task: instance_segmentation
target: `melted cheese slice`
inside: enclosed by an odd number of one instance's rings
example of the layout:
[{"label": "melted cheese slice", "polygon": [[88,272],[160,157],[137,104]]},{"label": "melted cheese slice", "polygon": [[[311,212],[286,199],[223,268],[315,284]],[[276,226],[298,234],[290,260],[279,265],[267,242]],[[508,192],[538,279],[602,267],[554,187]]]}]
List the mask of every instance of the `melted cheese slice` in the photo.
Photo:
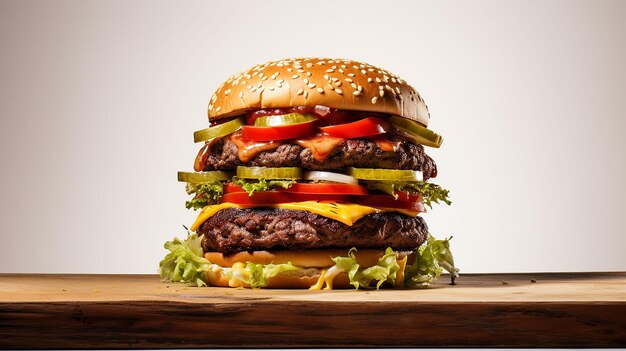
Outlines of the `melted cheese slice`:
[{"label": "melted cheese slice", "polygon": [[335,203],[329,202],[330,203],[311,201],[307,201],[303,202],[299,202],[277,204],[272,207],[295,210],[304,210],[332,219],[336,220],[350,226],[355,222],[366,215],[383,211],[373,207],[354,204]]},{"label": "melted cheese slice", "polygon": [[[344,203],[307,201],[301,202],[284,203],[272,205],[265,205],[262,207],[268,207],[308,211],[340,222],[350,226],[363,217],[369,214],[391,211],[395,211],[412,216],[417,216],[418,212],[394,209],[378,208],[356,204]],[[222,203],[222,204],[206,206],[201,211],[190,229],[195,231],[207,220],[220,210],[228,208],[249,208],[252,206],[243,206],[232,203]]]}]

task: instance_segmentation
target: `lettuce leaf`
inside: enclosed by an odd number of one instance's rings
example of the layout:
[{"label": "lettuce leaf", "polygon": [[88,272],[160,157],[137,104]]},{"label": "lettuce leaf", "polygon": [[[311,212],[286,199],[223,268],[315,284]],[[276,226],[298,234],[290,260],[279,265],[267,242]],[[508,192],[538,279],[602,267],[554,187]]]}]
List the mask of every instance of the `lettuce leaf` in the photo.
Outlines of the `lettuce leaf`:
[{"label": "lettuce leaf", "polygon": [[391,195],[397,198],[396,191],[408,192],[413,194],[416,193],[421,193],[425,204],[432,208],[432,203],[440,204],[440,200],[450,206],[452,202],[448,199],[449,191],[434,183],[415,181],[400,182],[386,181],[369,181],[364,183],[368,189],[381,191]]},{"label": "lettuce leaf", "polygon": [[186,192],[190,195],[195,194],[193,198],[185,203],[186,209],[192,209],[197,210],[209,205],[216,204],[220,201],[219,200],[223,193],[223,184],[218,181],[201,184],[186,183]]},{"label": "lettuce leaf", "polygon": [[386,248],[385,255],[381,257],[376,265],[363,269],[358,265],[355,255],[356,249],[352,248],[348,253],[348,256],[342,257],[342,256],[333,258],[337,268],[348,273],[349,281],[356,289],[363,288],[372,288],[372,282],[376,282],[375,289],[379,289],[384,282],[387,282],[394,286],[397,272],[400,268],[397,262],[397,253],[390,248]]},{"label": "lettuce leaf", "polygon": [[295,270],[300,269],[290,263],[282,264],[257,264],[250,262],[248,262],[245,268],[245,274],[243,274],[243,281],[249,284],[253,288],[263,287],[268,285],[269,279],[270,278],[287,271]]},{"label": "lettuce leaf", "polygon": [[242,187],[248,194],[250,196],[256,191],[266,191],[277,188],[282,188],[286,189],[290,187],[297,181],[293,180],[271,180],[261,179],[257,180],[243,179],[237,178],[234,183]]},{"label": "lettuce leaf", "polygon": [[205,274],[210,268],[211,263],[203,257],[203,251],[201,247],[201,237],[195,233],[189,234],[185,240],[175,238],[171,241],[166,242],[164,246],[169,252],[160,263],[160,276],[163,281],[180,282],[197,285],[198,287],[207,285]]},{"label": "lettuce leaf", "polygon": [[427,241],[418,249],[417,256],[414,262],[405,272],[405,287],[425,287],[438,278],[444,269],[450,273],[453,278],[458,277],[459,269],[455,267],[449,243],[451,238],[440,240],[436,239],[430,234]]}]

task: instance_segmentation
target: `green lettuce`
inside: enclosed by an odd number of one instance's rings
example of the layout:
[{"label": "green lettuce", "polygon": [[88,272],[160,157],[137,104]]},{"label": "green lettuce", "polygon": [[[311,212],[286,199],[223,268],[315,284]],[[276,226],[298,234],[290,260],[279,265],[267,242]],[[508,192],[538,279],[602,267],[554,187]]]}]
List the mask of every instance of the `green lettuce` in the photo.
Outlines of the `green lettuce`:
[{"label": "green lettuce", "polygon": [[444,269],[450,273],[453,278],[458,277],[459,268],[454,267],[454,262],[450,248],[449,242],[451,238],[440,240],[435,239],[432,235],[429,235],[427,242],[422,245],[418,250],[416,258],[414,262],[405,272],[405,287],[425,287],[438,278]]},{"label": "green lettuce", "polygon": [[171,241],[166,242],[164,246],[169,252],[160,263],[160,276],[163,281],[180,282],[202,286],[207,286],[207,282],[205,274],[210,268],[211,263],[203,257],[203,251],[201,247],[201,237],[194,233],[187,235],[186,241],[176,238]]},{"label": "green lettuce", "polygon": [[427,182],[419,181],[393,182],[391,181],[370,181],[365,183],[366,187],[372,190],[378,190],[391,195],[397,198],[396,191],[422,194],[425,204],[432,208],[432,203],[440,204],[440,200],[450,206],[451,202],[448,198],[449,191],[436,184]]},{"label": "green lettuce", "polygon": [[271,180],[261,179],[257,180],[243,179],[237,178],[234,183],[242,187],[248,194],[250,196],[256,191],[266,191],[277,188],[282,188],[286,189],[292,186],[297,181],[293,180]]},{"label": "green lettuce", "polygon": [[[290,263],[282,264],[257,264],[250,262],[248,262],[244,270],[245,274],[241,274],[242,281],[249,284],[253,288],[255,288],[267,286],[270,278],[285,272],[300,269]],[[230,275],[232,276],[234,272],[232,269]]]},{"label": "green lettuce", "polygon": [[190,195],[194,194],[194,197],[190,201],[186,201],[185,205],[187,209],[192,209],[197,210],[209,205],[216,204],[219,202],[219,198],[223,195],[223,185],[220,181],[212,182],[201,184],[186,183],[186,192]]},{"label": "green lettuce", "polygon": [[385,255],[381,257],[376,265],[366,268],[361,268],[357,262],[355,255],[356,249],[352,248],[344,258],[343,256],[332,258],[339,270],[347,272],[350,282],[356,289],[363,288],[372,288],[371,283],[376,282],[376,290],[385,282],[395,285],[396,275],[400,267],[397,261],[397,253],[390,248],[386,248]]}]

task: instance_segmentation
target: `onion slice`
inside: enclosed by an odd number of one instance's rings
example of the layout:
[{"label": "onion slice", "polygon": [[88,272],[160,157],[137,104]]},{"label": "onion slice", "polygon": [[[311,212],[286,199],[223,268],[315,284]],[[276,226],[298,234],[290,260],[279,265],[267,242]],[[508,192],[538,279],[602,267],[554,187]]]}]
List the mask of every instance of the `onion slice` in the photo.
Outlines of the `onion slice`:
[{"label": "onion slice", "polygon": [[358,180],[351,176],[339,173],[320,171],[309,171],[304,173],[304,179],[307,180],[321,181],[341,183],[348,184],[358,184]]}]

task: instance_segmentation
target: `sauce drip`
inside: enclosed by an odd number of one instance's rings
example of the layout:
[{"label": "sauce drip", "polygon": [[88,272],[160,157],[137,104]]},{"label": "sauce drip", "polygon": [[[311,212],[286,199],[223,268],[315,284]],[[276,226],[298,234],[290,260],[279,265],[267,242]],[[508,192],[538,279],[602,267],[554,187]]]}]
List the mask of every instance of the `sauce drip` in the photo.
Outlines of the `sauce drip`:
[{"label": "sauce drip", "polygon": [[326,134],[319,134],[314,136],[306,138],[302,138],[294,140],[293,142],[298,145],[311,150],[313,157],[318,161],[323,161],[332,151],[338,144],[346,139],[331,136]]},{"label": "sauce drip", "polygon": [[199,151],[195,159],[194,164],[194,171],[199,172],[203,171],[206,165],[207,160],[211,150],[211,148],[219,138],[214,138],[205,142],[205,144]]},{"label": "sauce drip", "polygon": [[237,131],[230,136],[230,140],[237,146],[238,150],[238,156],[241,162],[248,162],[261,152],[275,149],[284,143],[281,141],[255,141],[243,139],[241,131]]}]

